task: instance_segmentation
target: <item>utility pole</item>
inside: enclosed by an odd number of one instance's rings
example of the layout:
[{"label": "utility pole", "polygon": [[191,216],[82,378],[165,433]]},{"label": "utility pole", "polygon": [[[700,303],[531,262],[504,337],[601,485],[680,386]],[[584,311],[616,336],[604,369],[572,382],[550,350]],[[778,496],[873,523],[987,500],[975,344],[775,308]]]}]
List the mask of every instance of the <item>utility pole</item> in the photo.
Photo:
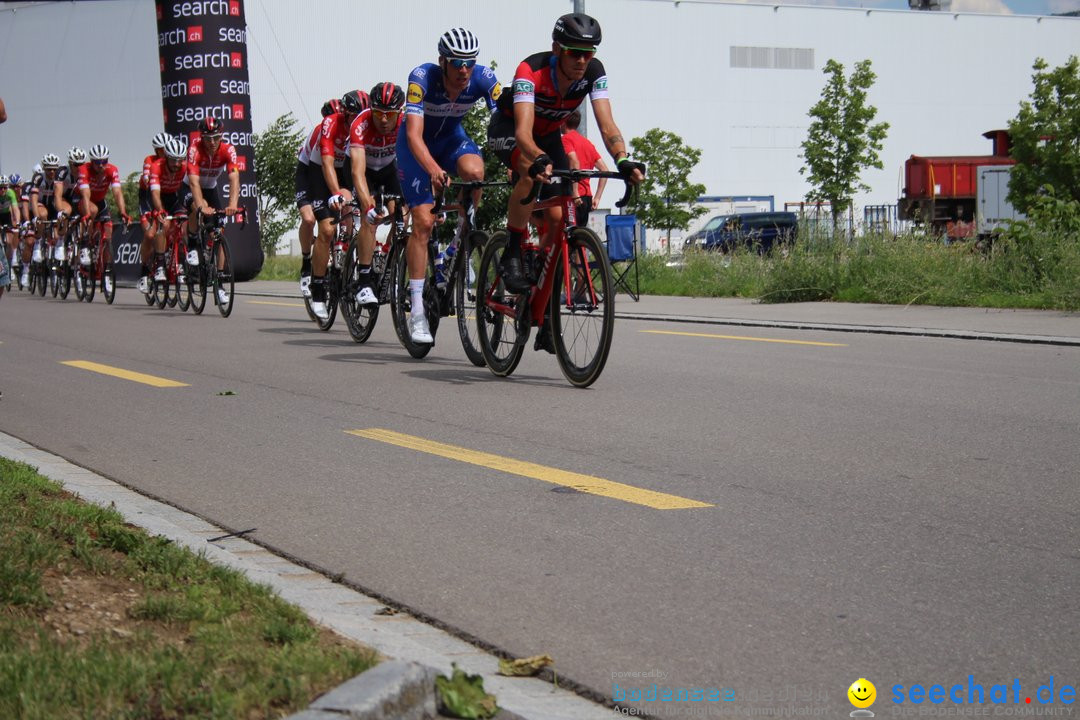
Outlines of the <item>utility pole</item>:
[{"label": "utility pole", "polygon": [[[581,116],[581,123],[578,130],[582,136],[587,137],[587,133],[588,125],[587,121],[588,115],[588,102],[587,100],[581,104],[579,111]],[[584,0],[573,0],[573,12],[585,14]]]}]

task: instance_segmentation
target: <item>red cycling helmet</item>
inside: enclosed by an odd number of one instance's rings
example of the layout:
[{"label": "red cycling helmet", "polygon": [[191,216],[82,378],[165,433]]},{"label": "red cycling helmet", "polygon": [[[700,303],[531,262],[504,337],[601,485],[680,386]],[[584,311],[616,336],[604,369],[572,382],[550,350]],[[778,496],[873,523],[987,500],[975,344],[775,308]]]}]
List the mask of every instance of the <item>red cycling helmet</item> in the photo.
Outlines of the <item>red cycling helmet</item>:
[{"label": "red cycling helmet", "polygon": [[211,136],[221,136],[224,132],[224,125],[222,121],[216,117],[208,116],[199,123],[198,129],[202,137]]},{"label": "red cycling helmet", "polygon": [[405,95],[402,89],[398,86],[390,82],[381,82],[373,87],[370,93],[370,104],[373,109],[384,111],[392,111],[399,110],[405,105]]},{"label": "red cycling helmet", "polygon": [[362,112],[370,106],[369,98],[367,93],[361,90],[353,90],[345,94],[341,100],[341,105],[342,111],[352,114],[358,114]]},{"label": "red cycling helmet", "polygon": [[324,118],[332,114],[340,113],[342,111],[341,106],[341,100],[334,98],[324,103],[321,109],[321,113]]}]

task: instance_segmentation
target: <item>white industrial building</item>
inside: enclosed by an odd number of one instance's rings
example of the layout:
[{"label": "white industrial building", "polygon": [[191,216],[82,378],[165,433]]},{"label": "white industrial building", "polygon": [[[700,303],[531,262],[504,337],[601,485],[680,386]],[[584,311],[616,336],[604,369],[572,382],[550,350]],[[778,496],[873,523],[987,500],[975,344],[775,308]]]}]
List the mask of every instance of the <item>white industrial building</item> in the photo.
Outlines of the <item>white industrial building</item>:
[{"label": "white industrial building", "polygon": [[[1054,67],[1080,51],[1080,18],[854,9],[688,0],[585,0],[585,10],[600,20],[605,36],[599,55],[608,69],[615,118],[628,139],[656,126],[676,133],[703,153],[693,179],[704,184],[710,196],[772,196],[778,209],[806,195],[799,150],[808,124],[807,110],[818,100],[825,78],[821,68],[830,57],[850,66],[869,57],[878,78],[869,98],[890,127],[882,156],[885,167],[863,175],[871,191],[857,197],[857,205],[896,203],[904,160],[911,154],[987,154],[991,147],[982,132],[1005,126],[1031,91],[1032,63],[1041,56]],[[139,168],[151,136],[162,128],[154,4],[148,0],[101,0],[94,2],[29,3],[0,9],[0,64],[9,80],[1,92],[11,119],[0,127],[0,170],[26,173],[45,151],[61,153],[72,144],[108,143],[123,174]],[[246,0],[252,117],[256,132],[283,113],[292,112],[306,128],[314,125],[322,101],[354,87],[366,88],[383,79],[403,83],[413,66],[434,60],[438,34],[455,25],[469,27],[481,40],[481,62],[495,61],[505,85],[520,58],[549,46],[553,19],[573,9],[571,0],[399,0],[379,4],[368,0]],[[618,198],[611,191],[604,206]],[[588,133],[598,143],[595,126]]]}]

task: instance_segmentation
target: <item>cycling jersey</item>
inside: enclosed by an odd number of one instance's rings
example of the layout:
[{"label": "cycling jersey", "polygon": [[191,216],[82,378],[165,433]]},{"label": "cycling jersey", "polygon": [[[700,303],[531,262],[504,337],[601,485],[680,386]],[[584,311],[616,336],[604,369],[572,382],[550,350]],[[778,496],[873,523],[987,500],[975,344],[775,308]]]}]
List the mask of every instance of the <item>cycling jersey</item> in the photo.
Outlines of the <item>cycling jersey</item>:
[{"label": "cycling jersey", "polygon": [[189,152],[187,162],[187,170],[189,183],[191,178],[198,178],[201,188],[216,188],[218,180],[223,172],[227,174],[238,170],[236,151],[231,144],[221,141],[214,155],[210,156],[204,148],[202,141],[193,139]]},{"label": "cycling jersey", "polygon": [[181,162],[179,168],[174,171],[170,170],[167,158],[158,158],[150,166],[148,172],[148,190],[157,190],[163,195],[176,193],[184,181],[187,174],[187,162]]},{"label": "cycling jersey", "polygon": [[150,167],[159,157],[156,152],[153,154],[149,155],[144,158],[142,172],[139,179],[139,190],[147,189],[148,185]]},{"label": "cycling jersey", "polygon": [[366,109],[353,120],[348,138],[347,151],[354,145],[364,149],[366,169],[371,170],[380,170],[394,162],[396,155],[396,143],[398,130],[403,122],[403,114],[398,114],[398,121],[388,133],[380,135],[375,126],[370,109]]},{"label": "cycling jersey", "polygon": [[11,209],[13,207],[17,207],[19,201],[15,192],[9,188],[1,193],[0,194],[0,214],[5,213],[10,215]]},{"label": "cycling jersey", "polygon": [[35,193],[39,195],[38,203],[43,203],[46,198],[51,198],[53,195],[54,186],[57,181],[68,184],[69,180],[69,172],[67,167],[61,167],[56,170],[53,179],[50,180],[45,173],[35,176],[32,181],[31,194]]},{"label": "cycling jersey", "polygon": [[478,65],[473,66],[469,82],[463,90],[453,100],[448,96],[441,69],[437,64],[427,63],[414,69],[409,75],[407,94],[406,114],[425,117],[423,136],[425,143],[430,144],[433,140],[450,135],[460,126],[463,118],[476,102],[484,98],[490,109],[494,109],[501,94],[501,87],[493,71],[489,68]]},{"label": "cycling jersey", "polygon": [[311,153],[313,148],[318,142],[322,128],[322,122],[314,127],[307,140],[301,144],[298,154],[298,162],[305,165],[309,163]]},{"label": "cycling jersey", "polygon": [[31,192],[34,187],[39,184],[42,176],[40,173],[35,173],[30,180],[23,183],[22,190],[21,200],[25,202],[29,202]]},{"label": "cycling jersey", "polygon": [[550,51],[531,55],[519,64],[515,73],[512,93],[499,99],[498,108],[504,115],[513,117],[513,105],[522,101],[535,104],[535,115],[533,133],[536,137],[556,131],[567,116],[582,103],[587,95],[592,101],[608,98],[608,80],[602,63],[595,57],[590,60],[583,78],[575,82],[568,88],[559,87],[556,68],[558,57]]},{"label": "cycling jersey", "polygon": [[310,148],[308,162],[312,165],[321,166],[323,156],[332,156],[335,168],[344,168],[346,157],[346,148],[349,138],[350,128],[344,113],[334,113],[325,117],[320,127],[320,132],[317,142]]},{"label": "cycling jersey", "polygon": [[104,165],[100,173],[96,174],[91,170],[91,163],[87,163],[80,166],[78,172],[78,186],[80,191],[90,189],[90,201],[96,204],[101,203],[105,198],[110,188],[121,188],[121,181],[117,167],[110,163]]}]

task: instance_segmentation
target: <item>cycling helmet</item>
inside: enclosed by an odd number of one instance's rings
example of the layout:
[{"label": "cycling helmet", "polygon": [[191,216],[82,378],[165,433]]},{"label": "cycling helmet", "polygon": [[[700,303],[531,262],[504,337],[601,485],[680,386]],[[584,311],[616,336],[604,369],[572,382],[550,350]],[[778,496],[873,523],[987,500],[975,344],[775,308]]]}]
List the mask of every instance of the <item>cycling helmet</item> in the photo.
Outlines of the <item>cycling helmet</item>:
[{"label": "cycling helmet", "polygon": [[83,164],[87,162],[87,156],[85,151],[81,148],[77,146],[73,146],[68,152],[68,162],[74,164]]},{"label": "cycling helmet", "polygon": [[400,110],[405,105],[405,96],[403,90],[395,84],[388,82],[381,82],[373,87],[370,93],[370,104],[373,109],[388,111]]},{"label": "cycling helmet", "polygon": [[60,158],[54,154],[50,153],[43,156],[41,160],[41,165],[43,169],[58,169],[60,165]]},{"label": "cycling helmet", "polygon": [[40,175],[42,172],[42,166],[40,163],[36,163],[33,169],[34,174]]},{"label": "cycling helmet", "polygon": [[166,147],[171,137],[168,133],[162,132],[155,135],[152,140],[152,146],[156,149],[162,149]]},{"label": "cycling helmet", "polygon": [[179,160],[186,158],[188,151],[188,147],[181,138],[173,137],[167,141],[164,147],[166,157],[170,159]]},{"label": "cycling helmet", "polygon": [[9,180],[10,184],[14,186],[21,184],[21,177],[18,173],[14,173],[10,175]]},{"label": "cycling helmet", "polygon": [[469,31],[460,27],[449,30],[442,35],[438,44],[438,51],[440,56],[454,58],[477,58],[479,46],[477,38]]},{"label": "cycling helmet", "polygon": [[90,160],[95,161],[108,160],[109,156],[109,148],[101,143],[92,147],[89,152],[89,156]]},{"label": "cycling helmet", "polygon": [[198,130],[202,136],[221,136],[224,132],[224,126],[222,121],[215,117],[210,116],[205,118],[199,123]]},{"label": "cycling helmet", "polygon": [[9,185],[9,181],[7,176],[0,174],[0,187],[6,187]]},{"label": "cycling helmet", "polygon": [[353,90],[345,94],[341,100],[341,111],[352,114],[358,114],[369,107],[370,103],[368,94],[361,90]]},{"label": "cycling helmet", "polygon": [[322,107],[321,112],[323,117],[326,117],[332,114],[340,113],[342,111],[340,99],[335,98],[327,101]]},{"label": "cycling helmet", "polygon": [[601,43],[602,35],[599,23],[591,16],[581,13],[572,13],[561,16],[556,22],[552,34],[552,39],[556,42],[566,45],[575,45],[596,46]]}]

